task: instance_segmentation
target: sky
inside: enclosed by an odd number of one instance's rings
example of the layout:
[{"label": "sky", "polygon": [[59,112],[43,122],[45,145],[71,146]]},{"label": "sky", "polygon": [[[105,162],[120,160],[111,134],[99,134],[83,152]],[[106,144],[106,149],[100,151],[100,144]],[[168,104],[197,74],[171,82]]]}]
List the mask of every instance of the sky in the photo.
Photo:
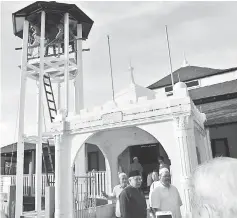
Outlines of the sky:
[{"label": "sky", "polygon": [[[181,2],[177,1],[173,2],[156,1],[150,2],[141,1],[137,2],[121,1],[105,1],[73,2],[87,14],[95,22],[87,40],[83,45],[83,48],[90,48],[89,52],[83,52],[83,66],[85,107],[90,108],[96,105],[101,105],[112,98],[112,97],[107,38],[108,33],[110,38],[113,72],[114,88],[116,93],[127,87],[130,81],[129,65],[130,59],[134,70],[135,82],[140,85],[147,86],[159,80],[170,72],[165,29],[166,24],[168,28],[173,70],[181,67],[185,55],[190,65],[195,66],[223,69],[237,66],[237,29],[235,23],[237,19],[237,2]],[[20,88],[20,73],[21,51],[15,51],[16,47],[21,47],[21,39],[13,35],[12,18],[12,13],[32,3],[21,1],[16,1],[1,2],[1,130],[0,147],[17,141],[17,125]],[[26,93],[25,124],[25,135],[36,134],[37,120],[37,107],[36,82],[28,78]],[[49,121],[48,112],[45,104],[45,122],[47,127]],[[71,89],[70,95],[71,101],[69,110],[73,111],[72,104],[73,94]]]}]

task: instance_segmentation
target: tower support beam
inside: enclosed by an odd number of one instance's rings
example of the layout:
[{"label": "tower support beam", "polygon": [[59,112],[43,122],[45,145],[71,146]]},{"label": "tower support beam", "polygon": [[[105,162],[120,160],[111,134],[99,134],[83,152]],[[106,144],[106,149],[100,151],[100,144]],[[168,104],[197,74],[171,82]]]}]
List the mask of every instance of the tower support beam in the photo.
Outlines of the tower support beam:
[{"label": "tower support beam", "polygon": [[18,132],[17,153],[17,162],[16,183],[16,206],[15,217],[18,218],[22,215],[23,207],[23,184],[24,162],[24,119],[25,101],[26,87],[27,73],[26,75],[27,67],[27,61],[28,45],[29,27],[29,23],[26,19],[24,22],[23,33],[23,45],[21,64],[21,74],[20,95],[19,115],[18,126]]},{"label": "tower support beam", "polygon": [[65,67],[64,75],[65,87],[65,109],[67,114],[68,114],[69,106],[69,13],[65,13],[64,18],[64,49]]},{"label": "tower support beam", "polygon": [[77,48],[76,52],[77,62],[77,71],[78,69],[77,75],[74,82],[74,102],[75,110],[74,108],[75,114],[79,114],[81,109],[85,108],[84,107],[84,102],[83,83],[83,69],[82,50],[82,24],[77,24],[77,38],[80,39],[76,41]]},{"label": "tower support beam", "polygon": [[38,140],[36,148],[36,184],[35,189],[36,187],[35,194],[35,209],[37,212],[37,217],[39,218],[41,214],[42,191],[42,142],[42,138],[43,110],[42,105],[43,107],[43,95],[42,97],[43,91],[43,86],[44,66],[44,62],[45,44],[44,46],[45,38],[45,13],[43,10],[41,13],[41,27],[40,48],[40,63],[39,80],[39,84],[38,105]]}]

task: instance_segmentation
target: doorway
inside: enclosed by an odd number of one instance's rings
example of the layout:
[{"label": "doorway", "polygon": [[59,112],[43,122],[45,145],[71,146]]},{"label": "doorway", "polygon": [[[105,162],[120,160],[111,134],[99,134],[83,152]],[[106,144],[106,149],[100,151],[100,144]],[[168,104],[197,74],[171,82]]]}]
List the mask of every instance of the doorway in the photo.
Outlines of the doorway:
[{"label": "doorway", "polygon": [[143,176],[142,174],[143,180],[143,187],[147,187],[147,177],[149,173],[153,171],[153,169],[157,166],[158,162],[157,158],[160,156],[160,144],[158,143],[154,143],[156,144],[147,144],[131,146],[129,147],[130,159],[130,164],[133,162],[133,158],[136,157],[138,158],[140,164],[142,165],[143,169]]}]

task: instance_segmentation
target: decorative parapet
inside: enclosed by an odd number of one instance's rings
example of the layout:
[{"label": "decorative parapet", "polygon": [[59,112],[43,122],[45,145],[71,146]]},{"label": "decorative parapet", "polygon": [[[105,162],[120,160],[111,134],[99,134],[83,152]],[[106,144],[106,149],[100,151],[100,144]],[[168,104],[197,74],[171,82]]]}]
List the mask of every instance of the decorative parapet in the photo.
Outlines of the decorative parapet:
[{"label": "decorative parapet", "polygon": [[[87,109],[81,110],[79,115],[70,115],[64,119],[66,120],[62,122],[63,113],[57,118],[57,122],[54,122],[52,126],[52,131],[56,134],[62,133],[63,131],[69,133],[87,132],[117,127],[136,125],[143,123],[152,122],[158,122],[167,120],[171,120],[175,117],[182,115],[190,115],[192,108],[191,109],[192,100],[188,97],[169,97],[161,98],[159,94],[153,99],[149,99],[146,97],[140,97],[137,102],[130,103],[128,102],[122,105],[116,105],[108,103],[104,106],[92,108],[91,110]],[[109,105],[111,105],[111,109],[109,111]]]}]

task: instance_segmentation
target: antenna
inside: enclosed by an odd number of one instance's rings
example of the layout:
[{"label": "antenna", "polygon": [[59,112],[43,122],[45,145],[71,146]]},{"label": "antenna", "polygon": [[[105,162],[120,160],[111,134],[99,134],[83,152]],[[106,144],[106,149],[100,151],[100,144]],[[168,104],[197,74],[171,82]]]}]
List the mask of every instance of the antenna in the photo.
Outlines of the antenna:
[{"label": "antenna", "polygon": [[135,84],[135,82],[133,72],[134,68],[133,68],[131,63],[131,59],[130,57],[129,64],[130,64],[129,71],[130,69],[131,83],[134,84]]},{"label": "antenna", "polygon": [[111,77],[112,91],[112,98],[115,103],[114,89],[113,78],[112,64],[111,57],[110,44],[110,40],[109,35],[107,35],[108,41],[109,54],[110,66],[110,73]]},{"label": "antenna", "polygon": [[167,43],[168,49],[169,59],[170,65],[170,69],[171,73],[170,71],[171,77],[172,86],[174,86],[174,84],[173,73],[171,72],[173,72],[172,67],[171,57],[170,52],[169,40],[168,35],[167,25],[165,25],[166,31]]}]

